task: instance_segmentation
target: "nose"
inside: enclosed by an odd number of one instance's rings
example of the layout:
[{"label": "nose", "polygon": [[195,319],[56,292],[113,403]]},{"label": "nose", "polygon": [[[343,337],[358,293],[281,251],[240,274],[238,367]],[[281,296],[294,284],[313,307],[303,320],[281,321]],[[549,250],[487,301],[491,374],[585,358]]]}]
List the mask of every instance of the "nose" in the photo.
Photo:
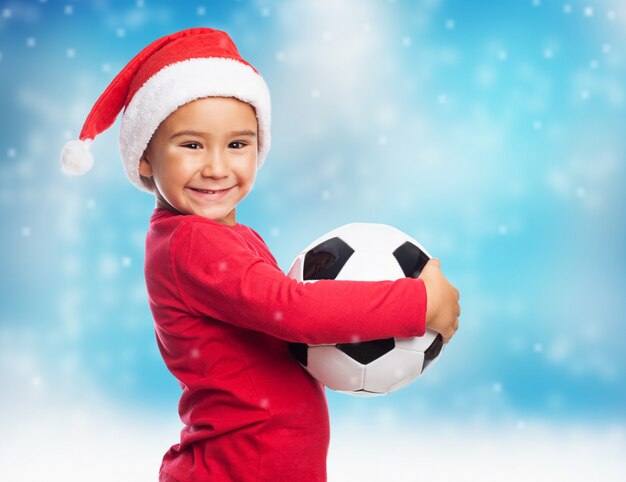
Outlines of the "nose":
[{"label": "nose", "polygon": [[229,166],[227,160],[221,152],[214,152],[208,155],[207,155],[203,162],[200,173],[203,177],[212,178],[222,178],[227,176],[229,172]]}]

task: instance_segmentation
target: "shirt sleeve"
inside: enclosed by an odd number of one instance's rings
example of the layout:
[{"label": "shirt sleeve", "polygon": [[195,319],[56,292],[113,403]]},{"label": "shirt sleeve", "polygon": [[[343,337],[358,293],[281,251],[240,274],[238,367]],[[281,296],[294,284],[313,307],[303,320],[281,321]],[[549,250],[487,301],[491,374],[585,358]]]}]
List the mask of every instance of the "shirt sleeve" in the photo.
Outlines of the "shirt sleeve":
[{"label": "shirt sleeve", "polygon": [[170,246],[170,253],[173,277],[182,301],[194,315],[206,316],[247,329],[259,331],[287,341],[314,344],[344,343],[394,337],[422,336],[425,332],[426,290],[422,279],[404,278],[392,281],[356,281],[322,280],[306,283],[291,279],[276,267],[269,264],[260,256],[254,254],[236,232],[228,227],[195,221],[181,225]]}]

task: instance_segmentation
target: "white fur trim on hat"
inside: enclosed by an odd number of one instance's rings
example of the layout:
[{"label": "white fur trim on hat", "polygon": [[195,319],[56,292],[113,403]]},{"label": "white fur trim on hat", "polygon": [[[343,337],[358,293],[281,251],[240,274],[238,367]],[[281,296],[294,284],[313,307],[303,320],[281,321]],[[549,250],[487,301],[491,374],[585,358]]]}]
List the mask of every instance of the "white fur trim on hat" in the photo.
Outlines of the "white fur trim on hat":
[{"label": "white fur trim on hat", "polygon": [[162,69],[146,81],[144,85],[136,92],[122,116],[120,131],[120,149],[126,173],[131,182],[143,191],[147,190],[139,178],[139,162],[152,136],[162,122],[179,107],[196,99],[207,97],[234,97],[255,107],[258,124],[259,139],[258,167],[261,167],[270,148],[270,128],[271,118],[269,90],[263,78],[249,66],[236,60],[225,58],[194,58],[172,64]]}]

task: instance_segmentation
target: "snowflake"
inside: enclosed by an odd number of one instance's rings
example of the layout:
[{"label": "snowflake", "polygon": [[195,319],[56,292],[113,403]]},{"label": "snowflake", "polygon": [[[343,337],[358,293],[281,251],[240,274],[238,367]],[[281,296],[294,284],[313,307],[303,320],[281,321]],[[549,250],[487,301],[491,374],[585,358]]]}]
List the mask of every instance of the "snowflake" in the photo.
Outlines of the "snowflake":
[{"label": "snowflake", "polygon": [[269,399],[265,398],[261,398],[259,401],[259,403],[260,407],[266,409],[268,408],[270,404]]},{"label": "snowflake", "polygon": [[190,354],[191,358],[192,358],[196,359],[200,357],[200,350],[197,348],[193,348],[190,350]]},{"label": "snowflake", "polygon": [[36,39],[33,37],[28,37],[26,40],[26,46],[30,48],[32,48],[36,46]]},{"label": "snowflake", "polygon": [[75,49],[73,48],[69,48],[66,50],[66,54],[67,58],[75,58],[76,54]]},{"label": "snowflake", "polygon": [[7,8],[6,8],[2,10],[2,17],[6,19],[11,18],[12,14],[12,13],[11,9]]},{"label": "snowflake", "polygon": [[411,37],[407,36],[404,36],[402,40],[402,44],[406,47],[407,47],[411,46],[412,42],[412,41]]},{"label": "snowflake", "polygon": [[21,230],[21,233],[23,237],[30,237],[32,232],[30,227],[28,226],[23,226]]},{"label": "snowflake", "polygon": [[592,7],[588,6],[584,8],[584,15],[587,17],[591,17],[594,15],[594,11]]},{"label": "snowflake", "polygon": [[64,7],[64,11],[65,15],[71,15],[74,13],[73,6],[74,5],[67,5]]},{"label": "snowflake", "polygon": [[569,4],[565,4],[563,7],[563,12],[566,14],[571,14],[572,12],[572,6]]},{"label": "snowflake", "polygon": [[274,314],[274,320],[277,321],[282,321],[284,317],[284,314],[280,311],[276,311]]},{"label": "snowflake", "polygon": [[16,156],[16,149],[14,148],[9,148],[7,151],[7,153],[8,157],[13,158],[17,157]]},{"label": "snowflake", "polygon": [[267,7],[265,7],[261,9],[261,16],[264,17],[269,17],[271,12],[269,11],[271,10]]},{"label": "snowflake", "polygon": [[494,393],[501,393],[502,391],[502,384],[497,382],[492,385],[492,389]]},{"label": "snowflake", "polygon": [[223,272],[227,270],[228,268],[228,263],[225,261],[221,261],[218,265],[218,269]]},{"label": "snowflake", "polygon": [[116,31],[116,35],[118,38],[122,38],[125,37],[126,34],[125,29],[121,28],[118,28]]},{"label": "snowflake", "polygon": [[507,60],[508,56],[507,52],[505,50],[501,50],[498,54],[498,58],[500,61],[504,61]]},{"label": "snowflake", "polygon": [[452,19],[448,19],[445,24],[446,28],[446,29],[451,30],[455,29],[455,21]]},{"label": "snowflake", "polygon": [[132,263],[131,258],[127,256],[125,257],[123,257],[121,263],[123,267],[130,267]]},{"label": "snowflake", "polygon": [[197,8],[196,12],[198,16],[202,16],[206,15],[206,7],[201,6]]}]

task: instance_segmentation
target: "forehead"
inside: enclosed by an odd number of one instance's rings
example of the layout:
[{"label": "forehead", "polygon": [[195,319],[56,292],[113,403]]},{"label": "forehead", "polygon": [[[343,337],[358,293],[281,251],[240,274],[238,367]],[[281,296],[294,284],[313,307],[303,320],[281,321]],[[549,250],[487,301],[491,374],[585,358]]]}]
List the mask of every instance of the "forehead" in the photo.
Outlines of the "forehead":
[{"label": "forehead", "polygon": [[205,125],[214,127],[219,126],[247,124],[248,128],[256,127],[256,116],[254,108],[249,104],[232,97],[208,97],[206,98],[200,98],[183,105],[167,117],[164,123],[167,127],[177,127],[182,124],[186,125],[191,124],[198,126]]}]

